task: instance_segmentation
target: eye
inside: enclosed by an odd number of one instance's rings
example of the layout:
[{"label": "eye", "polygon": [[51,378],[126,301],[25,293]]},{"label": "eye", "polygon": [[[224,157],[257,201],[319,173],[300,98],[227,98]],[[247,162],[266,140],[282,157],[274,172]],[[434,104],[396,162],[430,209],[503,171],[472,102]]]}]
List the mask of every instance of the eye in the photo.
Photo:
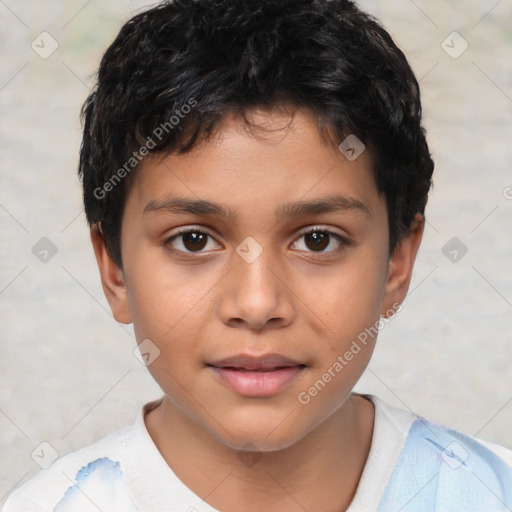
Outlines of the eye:
[{"label": "eye", "polygon": [[[316,252],[321,253],[325,252],[333,254],[342,250],[351,243],[348,239],[334,232],[318,226],[313,226],[315,227],[309,228],[300,235],[299,239],[304,237],[304,242],[302,245],[306,247],[306,251],[311,250],[311,252]],[[337,241],[338,246],[330,250],[325,250],[332,245],[333,239]],[[305,250],[300,248],[299,248],[299,250]]]},{"label": "eye", "polygon": [[[309,252],[334,254],[346,248],[350,243],[348,239],[332,231],[318,226],[314,226],[302,232],[299,238],[304,238],[304,242],[305,249],[299,247],[298,250],[304,250]],[[189,228],[180,230],[165,241],[165,245],[171,245],[173,249],[179,252],[190,253],[196,253],[207,252],[203,249],[211,250],[216,248],[215,247],[208,249],[208,238],[213,239],[212,235],[198,228]],[[333,249],[325,250],[332,246],[334,240],[337,241],[337,246]]]},{"label": "eye", "polygon": [[[208,243],[208,238],[214,238],[208,233],[196,228],[187,228],[179,231],[166,240],[165,245],[171,245],[178,251],[187,253],[196,253],[202,251]],[[177,248],[174,244],[175,242],[179,242]]]}]

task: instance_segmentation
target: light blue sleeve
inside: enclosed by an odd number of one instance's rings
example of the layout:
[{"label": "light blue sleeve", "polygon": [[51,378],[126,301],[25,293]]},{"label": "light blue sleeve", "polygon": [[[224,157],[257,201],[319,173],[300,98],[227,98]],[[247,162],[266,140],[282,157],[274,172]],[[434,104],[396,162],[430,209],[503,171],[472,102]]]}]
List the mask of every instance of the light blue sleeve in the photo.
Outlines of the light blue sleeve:
[{"label": "light blue sleeve", "polygon": [[512,512],[512,469],[499,457],[490,450],[471,438],[457,431],[445,428],[420,418],[413,423],[394,471],[378,508],[379,512]]}]

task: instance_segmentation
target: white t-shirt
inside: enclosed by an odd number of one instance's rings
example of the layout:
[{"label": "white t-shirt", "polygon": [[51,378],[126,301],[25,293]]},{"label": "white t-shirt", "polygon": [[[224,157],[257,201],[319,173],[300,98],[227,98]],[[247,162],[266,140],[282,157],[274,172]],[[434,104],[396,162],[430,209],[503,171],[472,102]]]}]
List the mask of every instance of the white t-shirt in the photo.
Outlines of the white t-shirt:
[{"label": "white t-shirt", "polygon": [[[374,403],[375,419],[370,451],[354,499],[346,512],[370,512],[394,510],[417,511],[428,504],[430,510],[469,510],[468,505],[477,504],[470,510],[480,510],[479,506],[494,510],[512,510],[511,488],[506,489],[512,480],[512,450],[495,444],[473,439],[430,422],[408,411],[389,406],[373,395],[363,395]],[[143,405],[139,410],[134,424],[112,433],[95,443],[59,458],[48,468],[41,471],[11,493],[4,506],[3,512],[88,512],[101,510],[107,512],[219,512],[196,495],[180,481],[163,458],[148,432],[143,416],[160,403],[159,399]],[[470,504],[462,504],[462,508],[450,508],[450,502],[455,507],[461,505],[454,490],[460,480],[473,489],[476,485],[463,476],[463,471],[484,481],[490,481],[483,501],[478,501],[480,495],[470,497]],[[437,481],[437,490],[448,484],[450,498],[442,496],[428,484],[437,475],[445,475],[439,470],[421,475],[422,467],[427,465],[427,459],[443,466],[449,476]],[[477,477],[481,467],[465,463],[470,462],[482,464],[493,471],[485,477]],[[420,436],[422,444],[421,453],[416,448]],[[425,491],[421,492],[422,479],[426,477]]]}]

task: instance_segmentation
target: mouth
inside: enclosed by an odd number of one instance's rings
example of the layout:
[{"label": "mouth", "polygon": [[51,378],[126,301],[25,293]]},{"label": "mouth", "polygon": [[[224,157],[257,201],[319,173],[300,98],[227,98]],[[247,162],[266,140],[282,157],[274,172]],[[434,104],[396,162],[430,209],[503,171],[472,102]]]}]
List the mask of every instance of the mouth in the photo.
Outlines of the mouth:
[{"label": "mouth", "polygon": [[[269,368],[250,369],[243,367],[235,367],[229,366],[221,367],[220,369],[236,371],[245,372],[258,373],[273,372],[282,370],[290,368],[300,367],[304,367],[307,365],[301,364],[300,365],[290,366],[281,366]],[[219,368],[211,365],[207,365],[215,368]]]},{"label": "mouth", "polygon": [[276,353],[271,353],[260,356],[254,356],[246,354],[240,354],[209,363],[208,365],[219,368],[227,368],[236,370],[257,371],[275,371],[278,369],[300,366],[307,366],[298,361]]},{"label": "mouth", "polygon": [[253,397],[267,397],[275,395],[282,391],[298,378],[307,366],[293,360],[277,354],[270,354],[260,357],[240,355],[217,361],[207,365],[219,379],[221,383],[242,396]]}]

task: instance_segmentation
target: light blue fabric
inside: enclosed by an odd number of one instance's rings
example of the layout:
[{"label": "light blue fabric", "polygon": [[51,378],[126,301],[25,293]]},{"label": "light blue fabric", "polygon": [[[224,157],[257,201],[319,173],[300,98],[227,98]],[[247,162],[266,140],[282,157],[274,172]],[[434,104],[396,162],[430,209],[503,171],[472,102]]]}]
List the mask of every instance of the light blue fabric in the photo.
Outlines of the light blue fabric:
[{"label": "light blue fabric", "polygon": [[75,477],[76,483],[68,488],[62,498],[56,506],[53,512],[85,512],[102,510],[106,512],[136,512],[128,492],[121,468],[120,462],[104,457],[93,461],[78,471]]},{"label": "light blue fabric", "polygon": [[378,508],[379,512],[512,512],[512,470],[504,461],[491,451],[470,437],[457,431],[442,427],[420,417],[413,423],[398,461]]}]

